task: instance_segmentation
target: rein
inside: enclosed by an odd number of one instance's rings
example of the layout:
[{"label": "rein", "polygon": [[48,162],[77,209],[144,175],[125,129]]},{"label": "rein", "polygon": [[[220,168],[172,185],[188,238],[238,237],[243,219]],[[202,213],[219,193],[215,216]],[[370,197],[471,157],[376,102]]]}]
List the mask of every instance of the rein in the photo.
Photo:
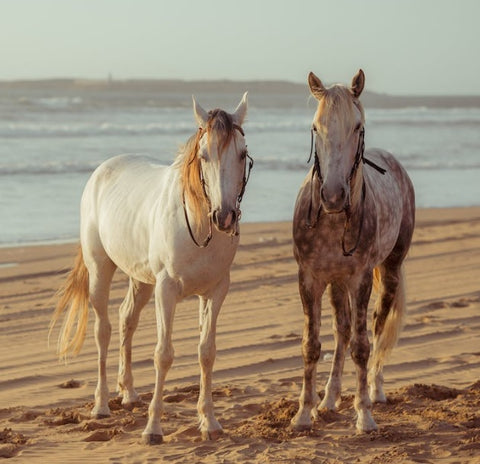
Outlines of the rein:
[{"label": "rein", "polygon": [[[182,196],[183,208],[185,219],[190,236],[195,245],[200,248],[206,248],[211,240],[213,236],[211,202],[207,193],[206,184],[201,167],[199,163],[199,174],[204,195],[208,205],[209,213],[208,211],[209,228],[208,235],[200,244],[195,237],[191,227],[186,208],[185,193],[183,190]],[[238,235],[238,222],[241,217],[240,205],[243,198],[253,165],[254,161],[248,153],[246,153],[243,177],[241,190],[237,197],[236,204],[236,217],[237,229],[234,235]],[[244,132],[241,126],[233,123],[233,128],[239,131],[244,136]],[[200,133],[203,131],[200,127],[199,129]],[[247,167],[247,157],[248,159],[248,170]]]},{"label": "rein", "polygon": [[208,204],[209,210],[208,218],[209,220],[209,230],[207,236],[201,244],[195,238],[191,227],[186,208],[185,196],[185,192],[183,191],[182,195],[183,209],[186,222],[189,233],[192,240],[197,247],[202,248],[207,247],[213,235],[212,220],[212,215],[210,212],[211,207],[211,203],[206,191],[205,181],[204,178],[203,173],[200,166],[199,170],[200,178],[203,191]]},{"label": "rein", "polygon": [[[312,170],[312,176],[310,184],[311,190],[307,221],[305,226],[309,229],[315,228],[318,222],[321,213],[322,207],[321,201],[313,224],[311,220],[313,209],[313,180],[316,173],[322,185],[323,179],[317,149],[315,143],[315,151],[313,150],[314,146],[314,131],[312,127],[311,132],[311,145],[310,154],[307,163],[309,163],[314,152],[314,167]],[[345,208],[345,222],[342,237],[342,250],[344,256],[352,256],[358,246],[363,227],[365,207],[366,185],[362,177],[362,200],[361,213],[358,234],[354,245],[350,250],[346,250],[345,237],[350,224],[352,214],[349,202]],[[353,164],[348,178],[348,182],[350,186],[353,178],[361,162],[372,167],[384,176],[386,170],[370,160],[364,157],[365,145],[364,138],[366,129],[362,127],[359,138],[355,160]]]}]

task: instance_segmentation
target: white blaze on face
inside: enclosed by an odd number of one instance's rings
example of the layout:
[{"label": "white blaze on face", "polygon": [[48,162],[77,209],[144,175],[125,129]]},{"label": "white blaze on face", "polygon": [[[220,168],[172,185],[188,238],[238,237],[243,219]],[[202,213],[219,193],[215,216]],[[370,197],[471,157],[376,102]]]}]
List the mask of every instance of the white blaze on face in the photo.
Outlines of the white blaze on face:
[{"label": "white blaze on face", "polygon": [[247,107],[247,94],[244,95],[235,112],[231,115],[221,112],[215,117],[228,119],[223,126],[232,128],[232,133],[209,126],[210,116],[194,99],[194,111],[197,121],[206,131],[200,142],[199,151],[202,173],[205,183],[205,189],[210,202],[210,211],[214,223],[218,229],[227,232],[231,232],[236,228],[237,210],[237,200],[242,188],[245,169],[245,158],[246,146],[244,137],[241,131],[234,126],[240,128],[246,115]]}]

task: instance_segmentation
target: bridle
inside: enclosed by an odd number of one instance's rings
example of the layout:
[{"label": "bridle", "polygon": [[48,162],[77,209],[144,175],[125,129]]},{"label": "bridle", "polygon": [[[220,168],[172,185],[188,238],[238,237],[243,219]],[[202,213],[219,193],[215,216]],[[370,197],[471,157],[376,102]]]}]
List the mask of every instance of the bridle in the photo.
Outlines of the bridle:
[{"label": "bridle", "polygon": [[[317,143],[314,144],[314,130],[312,126],[311,133],[311,145],[310,154],[307,163],[309,163],[314,152],[314,166],[312,170],[312,176],[310,184],[311,191],[310,196],[310,200],[306,224],[306,228],[311,229],[316,227],[322,210],[322,205],[321,201],[313,223],[311,219],[313,207],[313,180],[316,173],[321,185],[323,184],[323,179],[321,171],[320,163],[317,151]],[[354,245],[350,249],[346,249],[345,239],[346,233],[349,228],[352,214],[349,197],[347,203],[344,208],[345,216],[345,220],[344,229],[342,237],[342,251],[344,256],[352,256],[358,246],[363,227],[365,207],[364,203],[366,192],[366,187],[364,179],[362,177],[362,198],[361,213],[357,237]],[[354,162],[351,169],[347,180],[350,188],[353,179],[361,162],[374,168],[383,175],[386,173],[386,170],[364,157],[365,145],[364,139],[365,133],[365,129],[363,126],[360,131],[358,144]]]},{"label": "bridle", "polygon": [[[202,248],[207,247],[213,236],[213,228],[212,219],[213,213],[211,210],[211,202],[207,192],[207,188],[201,165],[199,162],[199,176],[205,198],[207,202],[209,211],[207,215],[209,223],[209,229],[207,237],[200,243],[196,239],[192,230],[186,209],[185,196],[184,190],[182,194],[183,209],[188,231],[192,240],[197,247]],[[236,200],[236,222],[235,233],[232,235],[239,235],[238,228],[238,223],[241,217],[240,205],[242,201],[254,162],[253,158],[245,151],[245,160],[243,176],[241,188]],[[245,136],[244,132],[241,126],[234,123],[233,128],[239,131],[242,136]],[[205,131],[205,130],[199,127],[199,140]]]}]

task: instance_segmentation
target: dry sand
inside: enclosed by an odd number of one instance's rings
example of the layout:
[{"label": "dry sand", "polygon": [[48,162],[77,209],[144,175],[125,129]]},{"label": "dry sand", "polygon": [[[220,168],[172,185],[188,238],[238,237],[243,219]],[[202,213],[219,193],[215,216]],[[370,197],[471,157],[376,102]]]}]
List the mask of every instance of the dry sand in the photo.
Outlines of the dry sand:
[{"label": "dry sand", "polygon": [[[352,401],[355,384],[354,365],[348,357],[345,368],[343,401],[337,413],[322,412],[311,433],[293,433],[286,428],[296,409],[302,376],[301,341],[303,317],[297,289],[296,264],[292,256],[290,223],[243,224],[241,244],[232,269],[232,285],[219,319],[214,380],[215,411],[226,432],[214,442],[201,441],[196,425],[196,403],[199,367],[197,361],[198,324],[196,300],[190,299],[178,305],[174,330],[175,362],[167,378],[164,422],[165,444],[150,447],[141,443],[154,376],[152,356],[156,339],[154,314],[152,302],[144,309],[134,341],[134,372],[137,388],[146,404],[131,411],[124,411],[112,390],[111,397],[112,418],[95,420],[89,418],[96,381],[96,355],[91,316],[86,342],[80,355],[66,365],[57,361],[54,347],[47,347],[47,330],[54,303],[54,295],[73,259],[77,245],[70,244],[0,249],[0,456],[16,462],[91,462],[144,463],[148,462],[335,463],[480,463],[480,207],[419,211],[414,241],[407,263],[408,314],[404,330],[385,370],[387,404],[374,406],[374,416],[380,429],[376,433],[358,435],[355,431]],[[323,344],[318,373],[318,390],[322,393],[331,363],[322,357],[332,353],[331,309],[325,299],[321,335]],[[115,387],[118,338],[116,309],[111,309],[113,332],[109,362],[110,389]],[[112,307],[118,307],[126,289],[126,277],[117,273],[112,290]]]}]

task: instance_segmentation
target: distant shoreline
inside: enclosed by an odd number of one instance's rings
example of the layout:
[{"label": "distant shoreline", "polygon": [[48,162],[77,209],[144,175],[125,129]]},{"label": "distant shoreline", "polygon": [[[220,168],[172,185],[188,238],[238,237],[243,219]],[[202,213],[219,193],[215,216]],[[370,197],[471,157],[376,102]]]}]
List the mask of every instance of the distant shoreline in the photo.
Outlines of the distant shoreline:
[{"label": "distant shoreline", "polygon": [[[192,80],[192,81],[176,79],[133,79],[121,80],[107,79],[103,80],[64,78],[0,81],[0,92],[19,90],[75,92],[80,94],[84,92],[131,92],[163,94],[179,93],[214,94],[242,93],[247,90],[254,95],[261,95],[264,100],[270,96],[287,95],[291,96],[298,95],[300,104],[304,103],[309,94],[306,83],[304,84],[278,80],[253,80],[243,81],[221,80]],[[405,95],[401,96],[365,91],[361,99],[366,108],[393,108],[416,107],[445,108],[480,108],[480,95]]]}]

